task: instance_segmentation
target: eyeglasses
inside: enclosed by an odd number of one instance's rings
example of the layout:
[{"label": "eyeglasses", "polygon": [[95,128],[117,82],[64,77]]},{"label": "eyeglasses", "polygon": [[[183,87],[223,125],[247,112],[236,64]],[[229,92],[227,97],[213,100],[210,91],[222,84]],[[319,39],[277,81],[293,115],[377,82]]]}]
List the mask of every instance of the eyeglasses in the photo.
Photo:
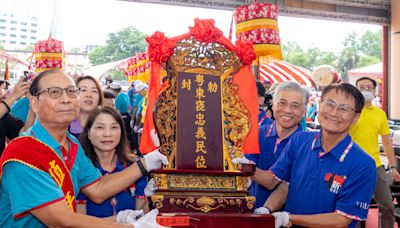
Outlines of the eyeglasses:
[{"label": "eyeglasses", "polygon": [[357,88],[361,91],[373,91],[376,89],[372,86],[368,86],[364,87],[365,86],[360,86]]},{"label": "eyeglasses", "polygon": [[80,88],[75,86],[72,87],[65,88],[55,87],[51,87],[44,89],[43,89],[36,94],[36,96],[39,96],[41,93],[46,92],[47,92],[50,97],[54,99],[57,99],[61,97],[63,93],[64,89],[65,90],[69,98],[74,98],[78,97],[80,90]]},{"label": "eyeglasses", "polygon": [[336,108],[339,113],[342,114],[348,114],[355,111],[352,107],[346,104],[341,104],[339,105],[334,101],[330,99],[323,99],[321,105],[322,103],[322,109],[328,112],[330,112],[334,110]]}]

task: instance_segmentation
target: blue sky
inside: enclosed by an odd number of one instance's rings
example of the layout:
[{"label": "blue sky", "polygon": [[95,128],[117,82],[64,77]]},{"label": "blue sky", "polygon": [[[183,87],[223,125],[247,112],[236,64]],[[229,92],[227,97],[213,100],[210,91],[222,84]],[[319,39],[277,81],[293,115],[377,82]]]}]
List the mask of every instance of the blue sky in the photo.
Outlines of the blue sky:
[{"label": "blue sky", "polygon": [[[213,18],[216,22],[216,26],[222,30],[227,37],[231,21],[232,11],[226,11],[150,4],[136,3],[113,0],[57,0],[60,7],[56,15],[57,20],[55,24],[61,31],[61,37],[54,37],[63,40],[67,48],[79,47],[89,44],[104,45],[108,33],[117,32],[123,28],[133,26],[144,33],[151,34],[157,30],[165,33],[169,36],[176,36],[188,31],[188,27],[193,25],[194,18]],[[354,31],[360,36],[366,31],[378,31],[382,28],[377,25],[339,22],[279,16],[279,27],[282,40],[296,41],[305,48],[310,46],[314,46],[326,51],[340,51],[341,44],[347,34]],[[38,17],[40,26],[39,33],[39,39],[46,39],[50,32],[54,0],[0,0],[0,9],[12,11],[22,14],[34,14]]]}]

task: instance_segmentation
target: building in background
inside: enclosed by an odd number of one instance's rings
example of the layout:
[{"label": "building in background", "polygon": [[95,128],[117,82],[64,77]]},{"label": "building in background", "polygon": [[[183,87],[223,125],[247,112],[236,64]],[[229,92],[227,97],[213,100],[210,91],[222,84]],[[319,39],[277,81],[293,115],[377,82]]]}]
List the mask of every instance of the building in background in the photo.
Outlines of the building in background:
[{"label": "building in background", "polygon": [[33,16],[21,16],[11,13],[4,12],[0,12],[0,41],[6,50],[11,50],[24,49],[29,46],[35,44],[38,39],[38,19]]}]

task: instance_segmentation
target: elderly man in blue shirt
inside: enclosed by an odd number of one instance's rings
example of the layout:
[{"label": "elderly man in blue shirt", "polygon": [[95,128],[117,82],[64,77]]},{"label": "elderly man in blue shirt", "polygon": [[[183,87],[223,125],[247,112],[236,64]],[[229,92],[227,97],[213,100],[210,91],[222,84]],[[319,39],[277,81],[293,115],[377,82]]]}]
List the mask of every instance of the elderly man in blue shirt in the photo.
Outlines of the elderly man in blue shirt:
[{"label": "elderly man in blue shirt", "polygon": [[[351,140],[349,133],[350,126],[356,122],[361,112],[364,102],[362,94],[353,86],[347,83],[329,85],[323,90],[319,107],[318,118],[323,130],[316,132],[304,132],[293,135],[275,164],[267,171],[257,169],[253,179],[268,189],[272,189],[282,182],[289,182],[285,211],[273,213],[276,227],[295,225],[309,227],[355,227],[357,221],[366,220],[370,203],[375,188],[376,176],[375,161]],[[238,158],[233,162],[244,163],[249,162],[244,158]],[[275,195],[270,197],[281,197],[283,195]]]},{"label": "elderly man in blue shirt", "polygon": [[[308,98],[308,92],[297,83],[292,81],[288,81],[278,86],[275,90],[273,101],[273,106],[275,121],[260,127],[259,134],[260,154],[254,155],[247,155],[246,157],[251,160],[254,161],[257,167],[262,170],[269,170],[276,161],[291,137],[294,133],[301,132],[302,128],[299,124],[306,111],[306,105]],[[252,194],[256,197],[256,208],[255,213],[265,213],[266,208],[270,213],[279,209],[284,205],[277,205],[272,202],[265,202],[271,193],[271,191],[260,185],[255,183],[251,190]],[[288,186],[279,186],[285,188]]]}]

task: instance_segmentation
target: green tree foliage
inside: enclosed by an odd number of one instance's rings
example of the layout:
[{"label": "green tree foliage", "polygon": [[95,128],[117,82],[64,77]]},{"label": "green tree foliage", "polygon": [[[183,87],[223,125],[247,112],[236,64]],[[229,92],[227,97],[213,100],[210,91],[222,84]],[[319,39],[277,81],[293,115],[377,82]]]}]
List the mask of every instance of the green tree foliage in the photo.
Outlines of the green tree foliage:
[{"label": "green tree foliage", "polygon": [[318,66],[325,64],[331,64],[335,63],[336,55],[332,52],[322,51],[318,48],[314,47],[311,47],[306,50],[302,48],[295,42],[289,42],[283,44],[283,54],[285,61],[311,70]]},{"label": "green tree foliage", "polygon": [[382,47],[381,49],[382,43],[382,32],[379,31],[374,33],[370,31],[366,31],[362,36],[360,40],[360,50],[364,55],[376,57],[379,59],[383,58],[382,57]]},{"label": "green tree foliage", "polygon": [[362,67],[371,65],[381,62],[381,58],[380,60],[379,58],[375,56],[363,55],[365,56],[361,56],[359,61],[357,65],[357,67]]},{"label": "green tree foliage", "polygon": [[286,61],[303,67],[307,68],[309,62],[308,57],[305,50],[304,50],[298,43],[290,41],[288,42],[283,44],[282,46],[282,50],[284,58]]},{"label": "green tree foliage", "polygon": [[340,73],[345,80],[346,82],[347,76],[347,71],[356,68],[358,61],[359,61],[361,52],[359,46],[359,42],[357,39],[356,33],[352,31],[345,39],[343,43],[343,48],[339,55],[338,62],[338,66],[337,66]]},{"label": "green tree foliage", "polygon": [[145,39],[147,35],[139,31],[133,27],[127,27],[116,33],[110,33],[106,42],[106,45],[95,48],[89,55],[90,60],[93,65],[97,65],[109,62],[114,61],[120,60],[135,55],[136,53],[145,52],[147,45]]}]

